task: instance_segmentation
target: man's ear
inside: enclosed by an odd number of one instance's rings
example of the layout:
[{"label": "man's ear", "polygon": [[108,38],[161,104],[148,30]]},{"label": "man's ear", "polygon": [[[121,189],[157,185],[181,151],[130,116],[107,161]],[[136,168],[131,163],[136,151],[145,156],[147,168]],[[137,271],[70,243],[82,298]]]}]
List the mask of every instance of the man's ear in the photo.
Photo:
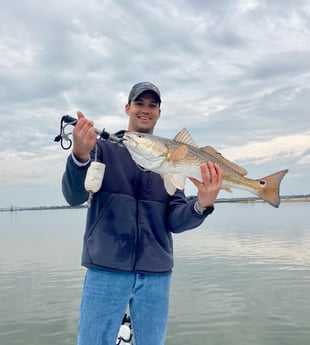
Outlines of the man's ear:
[{"label": "man's ear", "polygon": [[159,109],[159,113],[158,118],[160,118],[161,113],[161,109]]},{"label": "man's ear", "polygon": [[128,116],[129,114],[128,113],[130,106],[131,105],[127,103],[125,106],[125,111]]}]

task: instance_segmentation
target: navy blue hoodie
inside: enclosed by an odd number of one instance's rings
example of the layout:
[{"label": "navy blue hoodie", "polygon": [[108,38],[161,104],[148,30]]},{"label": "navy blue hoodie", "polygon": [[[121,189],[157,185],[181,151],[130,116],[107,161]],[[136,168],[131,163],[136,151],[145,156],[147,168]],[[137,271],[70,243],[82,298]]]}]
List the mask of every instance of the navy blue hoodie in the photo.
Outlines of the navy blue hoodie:
[{"label": "navy blue hoodie", "polygon": [[[83,245],[82,266],[118,271],[148,273],[166,273],[171,272],[173,265],[173,248],[172,233],[178,233],[199,226],[208,214],[200,215],[194,209],[195,199],[188,201],[182,191],[178,190],[173,196],[169,196],[165,190],[162,178],[158,174],[148,171],[144,171],[135,164],[126,148],[120,145],[109,141],[97,139],[97,160],[105,163],[106,167],[102,187],[94,196],[87,214],[87,219]],[[64,197],[70,205],[74,206],[87,202],[88,194],[84,187],[84,182],[88,166],[78,166],[70,154],[68,158],[65,172],[63,176],[62,185]],[[91,152],[92,160],[95,152]]]}]

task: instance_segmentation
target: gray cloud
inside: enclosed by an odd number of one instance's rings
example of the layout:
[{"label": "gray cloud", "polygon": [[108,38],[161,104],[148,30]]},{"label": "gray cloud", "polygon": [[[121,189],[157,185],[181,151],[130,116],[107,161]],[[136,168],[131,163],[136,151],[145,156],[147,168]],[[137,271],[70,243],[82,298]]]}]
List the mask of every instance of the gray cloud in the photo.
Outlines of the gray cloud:
[{"label": "gray cloud", "polygon": [[[74,115],[78,108],[82,110],[100,126],[112,131],[127,126],[123,109],[129,89],[136,81],[149,80],[159,85],[163,95],[162,116],[157,129],[159,135],[172,137],[183,127],[187,127],[200,145],[210,144],[219,149],[233,148],[242,150],[254,143],[270,142],[276,138],[303,138],[310,127],[308,100],[310,96],[310,51],[308,47],[310,28],[310,9],[307,1],[192,1],[170,2],[158,0],[152,2],[96,1],[69,0],[65,1],[12,0],[2,4],[0,16],[0,116],[3,124],[0,130],[1,165],[7,167],[0,172],[1,189],[0,206],[17,203],[48,204],[63,202],[60,189],[60,179],[67,155],[52,141],[59,129],[60,116],[67,113]],[[299,176],[298,180],[305,181],[310,162],[308,151],[300,148],[297,153],[286,148],[290,155],[282,155],[272,145],[269,150],[274,150],[273,161],[266,161],[267,167],[282,168],[294,166],[293,176]],[[261,159],[252,158],[244,162],[249,170],[265,170]],[[286,186],[288,192],[305,190],[304,184],[293,182],[288,174]],[[26,197],[22,186],[36,190],[36,196]],[[46,195],[46,189],[37,187],[51,185],[51,192]],[[13,188],[19,180],[18,190]]]}]

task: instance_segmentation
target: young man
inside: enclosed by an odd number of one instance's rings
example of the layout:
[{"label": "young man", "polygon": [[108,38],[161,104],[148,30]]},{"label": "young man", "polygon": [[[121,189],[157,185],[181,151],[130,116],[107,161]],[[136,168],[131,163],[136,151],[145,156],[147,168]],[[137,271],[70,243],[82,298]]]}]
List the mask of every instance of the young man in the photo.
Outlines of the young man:
[{"label": "young man", "polygon": [[[68,158],[66,169],[63,178],[63,192],[68,204],[75,205],[83,203],[88,199],[88,194],[84,188],[84,181],[88,167],[96,152],[97,160],[106,163],[105,173],[101,189],[94,195],[88,212],[83,246],[82,263],[87,269],[85,277],[80,313],[78,340],[79,345],[114,345],[127,305],[129,305],[134,335],[134,344],[139,345],[164,345],[167,326],[170,278],[173,265],[173,246],[171,233],[177,233],[197,227],[214,209],[213,205],[222,184],[222,172],[219,166],[210,162],[201,166],[203,183],[192,179],[198,190],[196,200],[187,201],[182,190],[177,190],[173,196],[169,196],[165,190],[162,179],[158,174],[148,171],[142,171],[135,163],[125,147],[105,140],[98,140],[92,122],[84,117],[82,113],[78,111],[78,121],[73,131],[73,152]],[[125,110],[129,120],[128,131],[152,133],[161,113],[161,97],[159,89],[149,82],[141,82],[132,87]],[[124,131],[117,133],[122,136]]]}]

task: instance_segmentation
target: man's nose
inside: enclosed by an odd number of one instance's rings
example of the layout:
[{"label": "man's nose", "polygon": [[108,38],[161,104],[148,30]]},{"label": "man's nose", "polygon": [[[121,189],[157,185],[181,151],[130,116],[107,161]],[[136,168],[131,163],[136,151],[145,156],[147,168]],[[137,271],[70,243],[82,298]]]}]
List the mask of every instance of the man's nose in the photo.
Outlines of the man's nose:
[{"label": "man's nose", "polygon": [[141,110],[143,113],[149,113],[149,107],[146,105],[144,105]]}]

